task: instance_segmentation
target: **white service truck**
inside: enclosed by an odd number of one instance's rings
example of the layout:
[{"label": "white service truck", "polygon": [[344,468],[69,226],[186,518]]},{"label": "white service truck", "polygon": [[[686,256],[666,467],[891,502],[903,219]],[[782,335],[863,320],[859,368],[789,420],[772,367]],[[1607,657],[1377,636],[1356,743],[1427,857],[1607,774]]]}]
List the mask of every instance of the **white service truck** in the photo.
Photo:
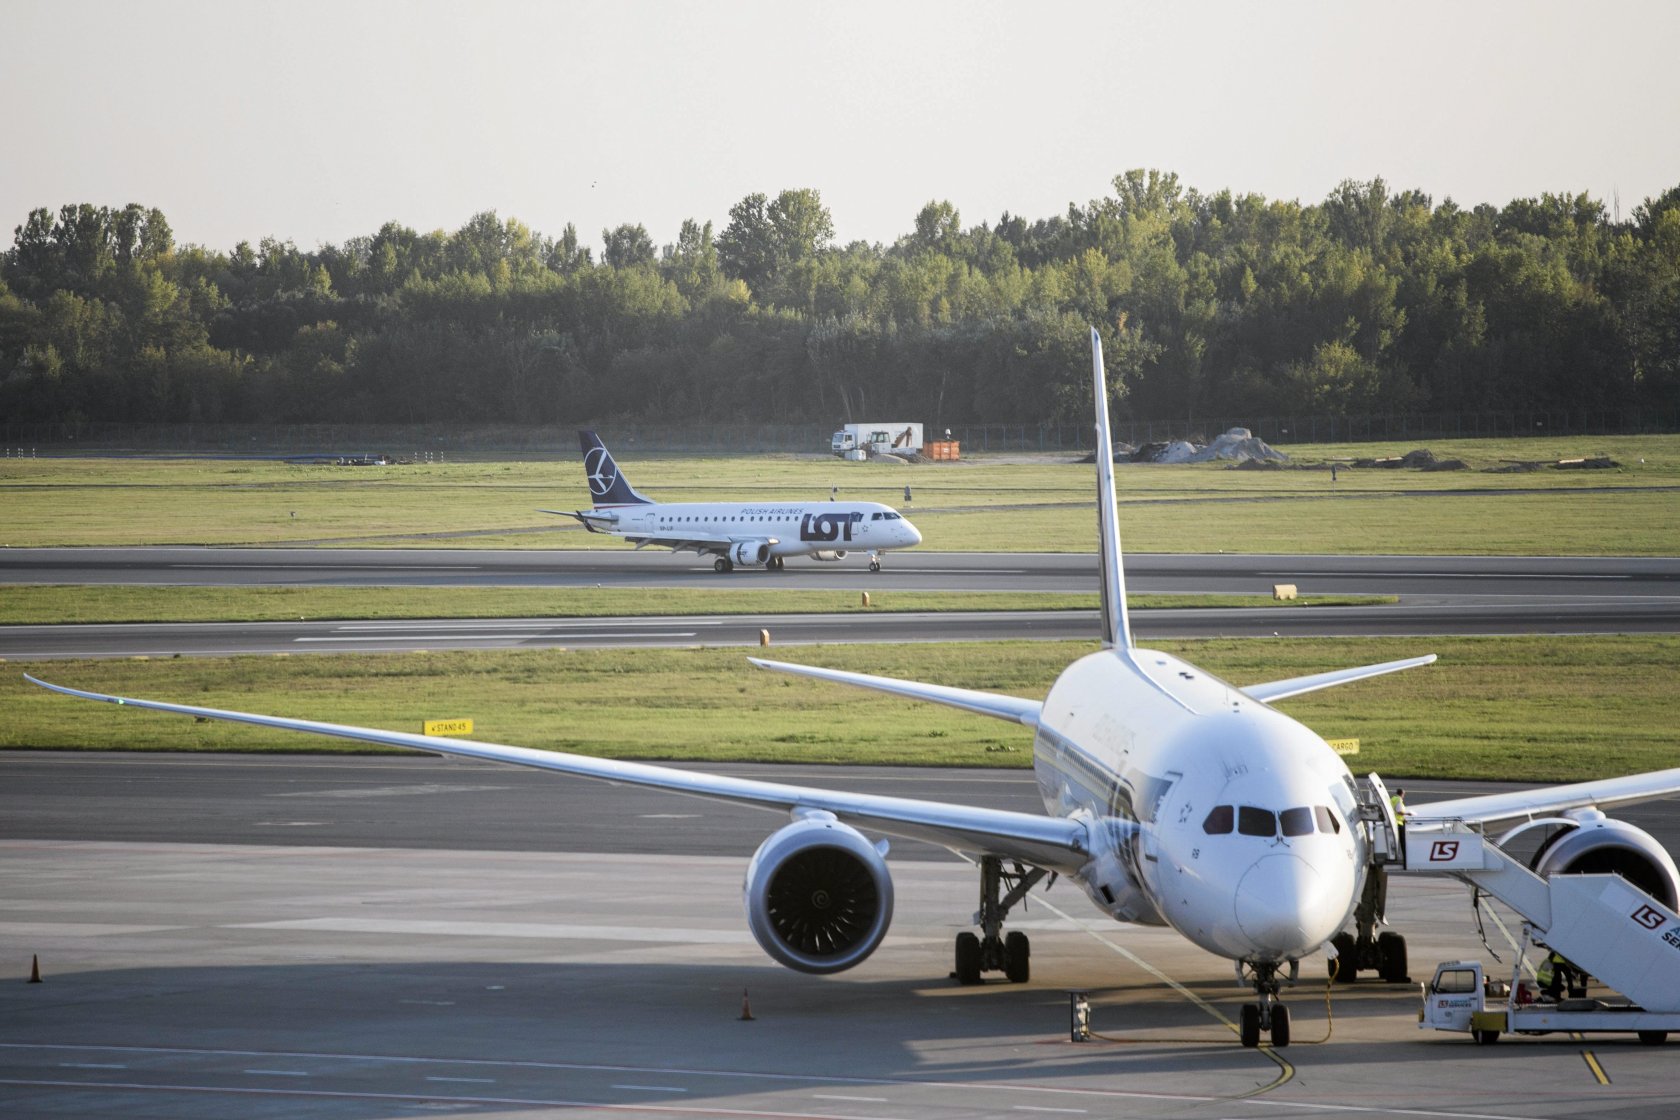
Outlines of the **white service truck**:
[{"label": "white service truck", "polygon": [[831,452],[839,457],[861,459],[873,454],[913,454],[922,450],[923,442],[923,424],[910,422],[870,423],[845,424],[831,436]]},{"label": "white service truck", "polygon": [[1510,983],[1488,979],[1479,961],[1441,962],[1422,992],[1423,1002],[1418,1014],[1420,1029],[1470,1033],[1478,1044],[1493,1045],[1503,1033],[1538,1035],[1553,1032],[1635,1032],[1640,1042],[1652,1045],[1664,1043],[1670,1031],[1680,1031],[1680,1013],[1647,1011],[1631,1003],[1582,998],[1554,1000],[1536,998],[1533,984],[1520,978],[1521,959]]}]

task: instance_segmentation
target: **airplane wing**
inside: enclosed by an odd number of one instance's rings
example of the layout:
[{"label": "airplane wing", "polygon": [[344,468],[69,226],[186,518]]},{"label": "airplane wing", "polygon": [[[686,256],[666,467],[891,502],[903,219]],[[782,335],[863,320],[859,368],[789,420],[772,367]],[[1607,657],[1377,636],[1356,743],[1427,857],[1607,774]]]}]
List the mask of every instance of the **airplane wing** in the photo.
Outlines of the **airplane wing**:
[{"label": "airplane wing", "polygon": [[1039,702],[1006,695],[924,683],[846,671],[806,666],[756,658],[748,658],[755,666],[795,675],[802,675],[883,692],[911,699],[938,703],[975,713],[1012,721],[1035,728],[1043,705]]},{"label": "airplane wing", "polygon": [[1413,820],[1426,829],[1430,819],[1490,822],[1519,818],[1535,818],[1555,815],[1569,810],[1593,807],[1601,809],[1659,799],[1680,794],[1680,767],[1622,777],[1441,801],[1411,807],[1408,811],[1408,828]]},{"label": "airplane wing", "polygon": [[1433,654],[1418,657],[1246,686],[1240,690],[1251,698],[1264,702],[1276,701],[1322,689],[1433,663],[1438,658]]},{"label": "airplane wing", "polygon": [[893,836],[926,841],[955,851],[998,856],[1065,873],[1074,873],[1089,860],[1087,829],[1079,820],[878,795],[848,793],[681,770],[676,768],[550,751],[115,696],[56,685],[25,674],[28,681],[64,695],[146,709],[520,765],[622,784],[645,786],[681,794],[775,810],[826,810],[848,824]]}]

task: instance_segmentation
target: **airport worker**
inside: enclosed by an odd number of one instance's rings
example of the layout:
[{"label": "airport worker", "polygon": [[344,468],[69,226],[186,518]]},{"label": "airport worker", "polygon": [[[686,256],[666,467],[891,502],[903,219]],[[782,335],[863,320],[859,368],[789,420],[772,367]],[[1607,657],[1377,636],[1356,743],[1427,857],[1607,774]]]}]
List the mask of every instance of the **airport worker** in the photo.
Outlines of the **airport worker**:
[{"label": "airport worker", "polygon": [[1565,976],[1568,966],[1564,958],[1554,950],[1549,953],[1536,970],[1536,981],[1542,993],[1554,1000],[1560,999],[1565,985]]},{"label": "airport worker", "polygon": [[903,497],[906,504],[910,504],[912,501],[912,494],[910,485],[906,485],[904,488],[904,493]]},{"label": "airport worker", "polygon": [[1404,802],[1405,790],[1397,787],[1391,795],[1390,800],[1397,828],[1397,840],[1400,848],[1401,866],[1405,867],[1405,825],[1407,814],[1407,810]]}]

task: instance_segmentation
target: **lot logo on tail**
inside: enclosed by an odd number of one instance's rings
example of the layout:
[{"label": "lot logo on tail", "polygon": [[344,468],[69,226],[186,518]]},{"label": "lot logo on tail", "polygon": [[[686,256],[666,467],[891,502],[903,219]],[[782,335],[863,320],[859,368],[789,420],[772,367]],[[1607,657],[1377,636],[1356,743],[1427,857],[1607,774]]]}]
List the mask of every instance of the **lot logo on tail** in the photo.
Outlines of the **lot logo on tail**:
[{"label": "lot logo on tail", "polygon": [[598,498],[606,496],[612,489],[619,476],[618,469],[610,454],[604,446],[596,446],[588,451],[585,457],[586,476],[592,495]]}]

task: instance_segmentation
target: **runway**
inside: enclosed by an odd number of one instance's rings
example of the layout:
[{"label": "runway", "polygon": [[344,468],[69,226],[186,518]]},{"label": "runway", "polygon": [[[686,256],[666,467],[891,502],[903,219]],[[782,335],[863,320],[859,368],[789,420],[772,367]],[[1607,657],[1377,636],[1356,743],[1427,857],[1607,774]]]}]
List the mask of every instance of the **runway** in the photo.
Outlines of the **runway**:
[{"label": "runway", "polygon": [[[888,554],[882,573],[868,573],[863,553],[831,564],[795,559],[784,572],[741,569],[722,577],[692,556],[623,549],[590,551],[201,548],[51,548],[0,550],[0,584],[57,583],[185,585],[352,586],[472,586],[754,588],[1097,592],[1096,559],[1084,553],[943,553],[908,550]],[[1268,593],[1275,582],[1296,582],[1304,593],[1487,598],[1593,596],[1680,598],[1680,558],[1580,557],[1351,556],[1126,553],[1125,566],[1131,593]]]},{"label": "runway", "polygon": [[[1136,610],[1131,617],[1139,638],[1564,633],[1680,633],[1680,558],[1155,556],[1127,556],[1128,588],[1133,593],[1264,593],[1276,582],[1294,582],[1303,593],[1399,595],[1399,604],[1366,607]],[[842,565],[797,565],[782,573],[739,571],[726,577],[670,555],[441,551],[425,552],[207,549],[0,550],[0,580],[19,584],[75,581],[343,586],[408,585],[676,586],[721,590],[751,587],[1095,592],[1094,558],[1080,554],[898,554],[903,563],[877,575]],[[320,651],[367,652],[431,649],[753,646],[767,630],[776,644],[1090,638],[1098,632],[1096,611],[1002,611],[674,616],[646,618],[551,618],[26,626],[0,627],[0,656],[12,660],[114,656],[212,656]]]},{"label": "runway", "polygon": [[[1662,1114],[1676,1090],[1671,1052],[1616,1040],[1512,1039],[1491,1050],[1415,1029],[1416,986],[1367,982],[1334,992],[1333,1025],[1326,1022],[1322,959],[1310,958],[1288,994],[1297,1044],[1281,1052],[1241,1050],[1228,1025],[1247,993],[1231,983],[1228,967],[1166,931],[1112,925],[1065,885],[1038,892],[1013,926],[1033,936],[1033,982],[960,988],[947,979],[951,939],[974,907],[974,871],[894,846],[898,907],[884,946],[857,970],[820,979],[774,966],[745,932],[738,894],[746,854],[779,820],[756,812],[739,837],[705,803],[516,770],[425,759],[22,756],[0,758],[0,893],[0,955],[19,982],[0,985],[0,1113],[21,1118],[114,1115],[390,1118],[439,1111],[522,1118],[588,1110],[636,1117],[725,1116],[861,1120],[962,1117],[1313,1117],[1625,1117]],[[1477,939],[1463,886],[1437,880],[1401,880],[1391,890],[1391,922],[1411,939],[1414,976],[1435,960],[1488,955]],[[1027,787],[1024,773],[860,772],[855,780],[1014,805]],[[648,851],[577,851],[566,838],[596,833],[597,815],[631,811]],[[1067,989],[1090,990],[1098,1042],[1067,1042]],[[532,834],[474,849],[458,843],[477,826],[512,834],[520,824]],[[259,822],[315,818],[339,823],[262,831]],[[40,955],[43,984],[21,983],[31,955]],[[124,822],[150,821],[147,839],[124,834]],[[36,824],[17,825],[16,808],[37,807]],[[1581,1055],[1588,1050],[1610,1081],[1601,1084]]]}]

